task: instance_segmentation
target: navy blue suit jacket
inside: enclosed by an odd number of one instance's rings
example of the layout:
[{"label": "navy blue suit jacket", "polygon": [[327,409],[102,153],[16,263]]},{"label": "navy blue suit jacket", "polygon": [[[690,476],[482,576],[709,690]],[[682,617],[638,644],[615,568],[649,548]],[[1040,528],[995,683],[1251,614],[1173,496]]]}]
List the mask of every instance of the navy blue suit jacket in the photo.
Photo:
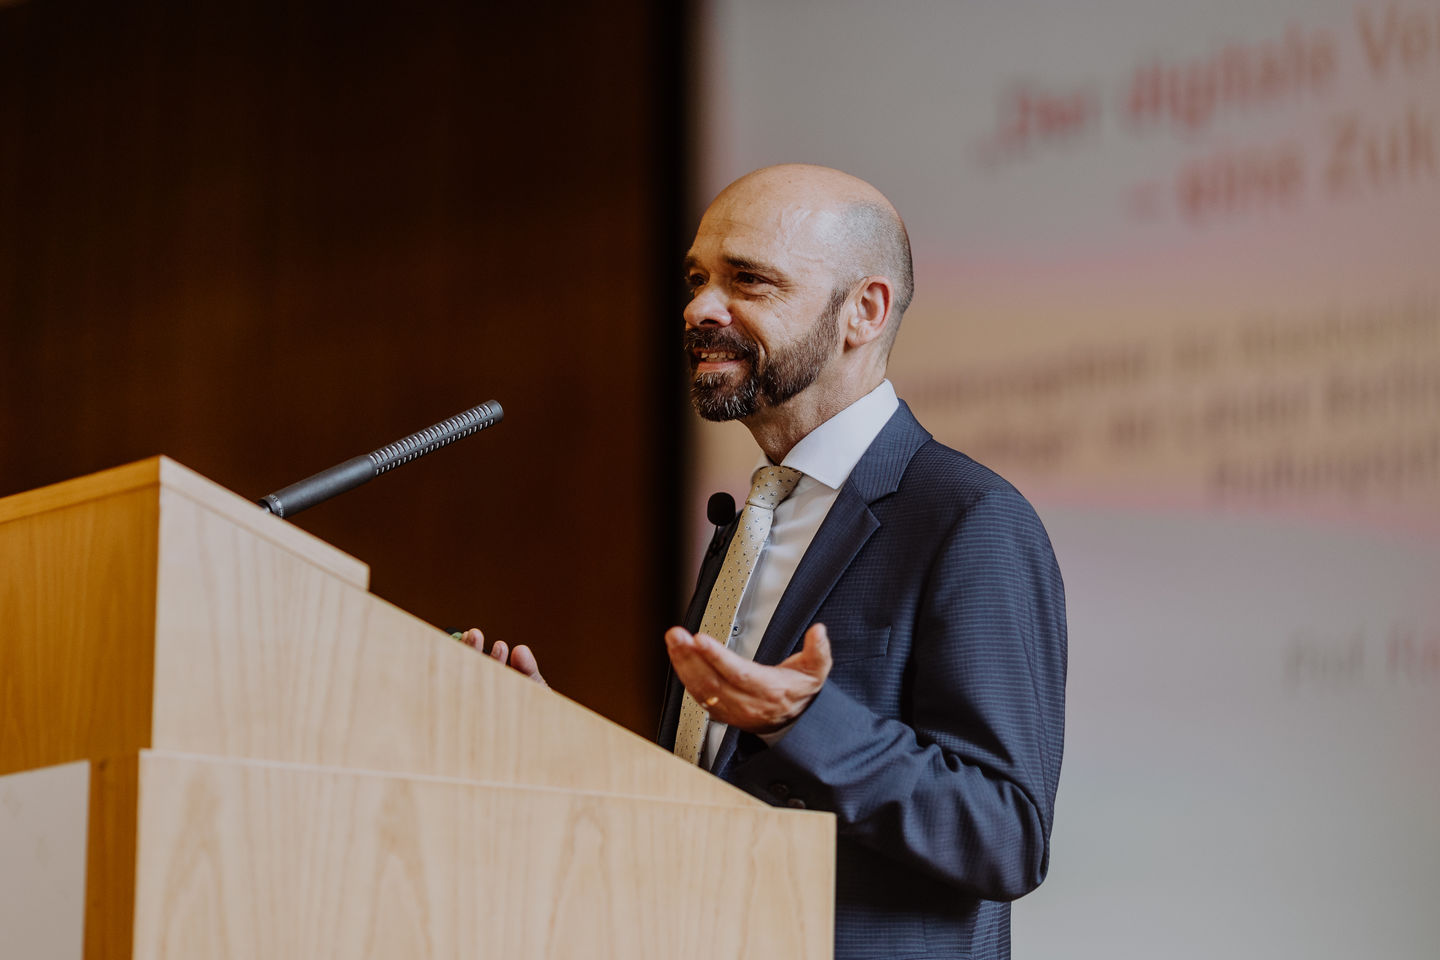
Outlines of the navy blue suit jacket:
[{"label": "navy blue suit jacket", "polygon": [[[848,478],[784,593],[755,656],[758,663],[775,664],[799,649],[805,628],[818,621],[827,624],[835,666],[818,696],[775,746],[731,728],[720,745],[712,769],[717,775],[770,803],[833,811],[837,816],[836,958],[1008,958],[1010,901],[1035,888],[1045,876],[1063,739],[1066,626],[1062,582],[1048,537],[1029,503],[1000,476],[931,438],[902,403]],[[696,630],[725,550],[708,557],[685,623]],[[672,749],[682,689],[671,673],[658,741]]]}]

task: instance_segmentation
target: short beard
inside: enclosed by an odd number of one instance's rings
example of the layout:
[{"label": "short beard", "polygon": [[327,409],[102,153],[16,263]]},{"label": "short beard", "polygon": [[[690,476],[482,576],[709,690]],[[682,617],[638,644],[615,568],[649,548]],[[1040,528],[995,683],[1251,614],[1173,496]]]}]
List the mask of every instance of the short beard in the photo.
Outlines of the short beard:
[{"label": "short beard", "polygon": [[767,362],[761,363],[755,345],[726,327],[689,329],[685,332],[684,347],[693,371],[698,362],[695,350],[730,351],[750,368],[738,385],[730,386],[731,373],[695,373],[691,388],[692,405],[703,419],[717,422],[748,419],[764,407],[773,407],[783,404],[813,384],[825,367],[838,337],[840,313],[849,295],[848,288],[838,287],[832,291],[825,309],[798,342],[772,354]]}]

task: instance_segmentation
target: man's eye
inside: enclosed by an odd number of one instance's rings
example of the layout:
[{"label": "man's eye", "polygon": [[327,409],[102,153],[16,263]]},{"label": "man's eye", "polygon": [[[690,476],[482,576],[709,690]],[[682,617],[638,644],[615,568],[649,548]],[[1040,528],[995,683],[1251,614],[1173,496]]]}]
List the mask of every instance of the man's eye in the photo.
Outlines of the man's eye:
[{"label": "man's eye", "polygon": [[742,271],[737,273],[735,277],[737,283],[744,285],[755,285],[763,282],[762,278],[752,273]]},{"label": "man's eye", "polygon": [[705,277],[698,274],[688,274],[684,280],[686,288],[693,292],[705,284]]}]

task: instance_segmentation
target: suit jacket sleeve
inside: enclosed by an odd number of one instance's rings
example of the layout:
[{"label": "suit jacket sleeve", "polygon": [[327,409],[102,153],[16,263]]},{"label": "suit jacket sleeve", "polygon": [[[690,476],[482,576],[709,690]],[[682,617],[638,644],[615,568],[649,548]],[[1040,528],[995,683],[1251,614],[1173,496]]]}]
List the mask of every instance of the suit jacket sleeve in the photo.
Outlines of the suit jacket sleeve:
[{"label": "suit jacket sleeve", "polygon": [[[886,716],[831,679],[779,743],[767,748],[757,738],[745,736],[726,778],[771,803],[791,803],[836,812],[839,835],[984,899],[1009,900],[1028,892],[1044,879],[1063,735],[1063,695],[1066,665],[1063,587],[1048,537],[1028,503],[1009,486],[984,490],[933,542],[922,583],[913,586],[841,584],[843,589],[863,589],[896,592],[897,618],[888,652],[866,669],[901,671],[899,709]],[[828,622],[832,637],[847,625]]]}]

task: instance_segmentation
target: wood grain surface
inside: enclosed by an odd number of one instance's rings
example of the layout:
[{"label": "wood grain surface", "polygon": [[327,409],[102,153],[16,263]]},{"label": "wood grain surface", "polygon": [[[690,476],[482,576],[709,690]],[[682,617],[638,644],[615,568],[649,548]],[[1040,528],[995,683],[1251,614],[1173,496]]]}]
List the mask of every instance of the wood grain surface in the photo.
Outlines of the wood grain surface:
[{"label": "wood grain surface", "polygon": [[369,576],[366,566],[306,532],[267,515],[253,505],[165,457],[143,461],[0,499],[0,730],[0,774],[83,759],[120,756],[150,744],[161,492],[162,485],[186,503],[203,500],[206,514],[268,546],[278,556],[289,556],[317,575],[363,589]]},{"label": "wood grain surface", "polygon": [[30,500],[31,512],[0,523],[0,773],[131,752],[148,744],[152,686],[158,533],[157,488],[151,484],[92,498]]},{"label": "wood grain surface", "polygon": [[153,747],[178,751],[705,801],[749,806],[759,802],[551,690],[544,689],[395,607],[295,555],[178,490],[162,490]]},{"label": "wood grain surface", "polygon": [[268,960],[473,957],[538,958],[746,958],[825,958],[831,956],[832,819],[829,815],[676,803],[657,800],[194,757],[147,751],[140,758],[141,799],[135,958],[264,957]]},{"label": "wood grain surface", "polygon": [[831,951],[834,817],[769,807],[578,704],[495,662],[364,590],[364,567],[173,463],[154,461],[29,496],[1,524],[0,763],[14,771],[88,757],[92,759],[85,888],[85,960],[173,957],[824,957]]},{"label": "wood grain surface", "polygon": [[248,531],[264,538],[287,551],[363,590],[369,586],[369,569],[367,565],[290,522],[273,517],[255,503],[227,489],[168,457],[154,458],[158,466],[158,477],[162,484],[205,506],[207,510]]},{"label": "wood grain surface", "polygon": [[84,939],[86,960],[130,960],[132,953],[136,883],[139,771],[139,752],[132,752],[126,755],[98,760],[92,763],[89,817],[89,841],[86,872],[86,907]]}]

